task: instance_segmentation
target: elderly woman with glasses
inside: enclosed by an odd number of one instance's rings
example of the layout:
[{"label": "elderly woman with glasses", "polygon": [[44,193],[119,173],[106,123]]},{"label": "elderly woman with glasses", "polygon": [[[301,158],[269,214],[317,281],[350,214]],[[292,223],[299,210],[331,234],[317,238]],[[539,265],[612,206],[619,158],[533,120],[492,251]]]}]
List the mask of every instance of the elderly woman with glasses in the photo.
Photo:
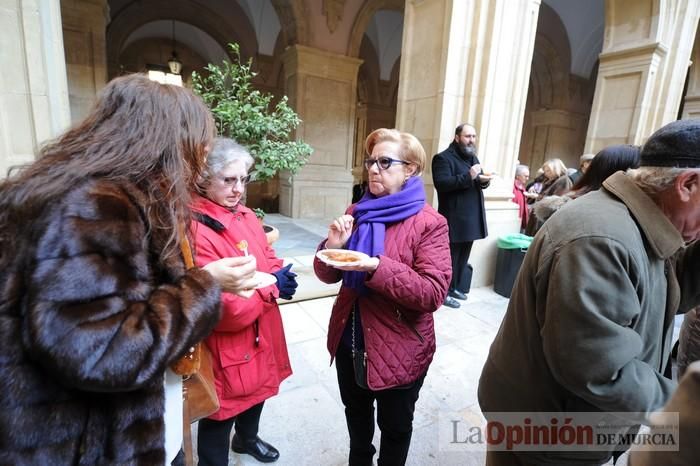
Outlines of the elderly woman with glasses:
[{"label": "elderly woman with glasses", "polygon": [[[197,264],[201,266],[221,258],[248,255],[255,255],[259,272],[268,272],[275,276],[260,274],[262,283],[249,298],[222,292],[222,317],[212,333],[205,341],[213,356],[213,367],[220,410],[198,424],[198,453],[200,466],[227,466],[229,446],[234,452],[250,454],[260,462],[273,462],[279,458],[279,452],[272,446],[258,437],[258,427],[264,401],[278,393],[279,386],[291,373],[283,326],[276,298],[291,299],[297,285],[289,265],[282,269],[282,262],[267,243],[263,230],[253,211],[240,203],[250,178],[248,172],[255,162],[246,149],[229,139],[216,138],[207,159],[205,170],[199,182],[200,195],[195,197],[192,207],[194,220],[192,230]],[[235,433],[230,444],[230,433],[235,422]],[[271,278],[270,283],[264,283],[264,278]]]},{"label": "elderly woman with glasses", "polygon": [[[324,283],[343,281],[330,318],[327,345],[331,358],[335,358],[339,389],[345,412],[350,439],[349,465],[371,465],[376,450],[372,443],[374,431],[374,404],[376,400],[381,437],[378,464],[403,465],[406,460],[410,444],[415,404],[436,347],[432,312],[442,306],[452,277],[447,222],[426,201],[421,175],[426,163],[426,154],[420,143],[413,135],[393,129],[377,129],[366,138],[365,146],[368,157],[363,164],[367,170],[368,192],[330,225],[327,238],[320,245],[314,264],[316,274]],[[352,257],[351,250],[364,253],[358,261],[341,264],[321,259],[326,249],[346,249],[341,254]]]}]

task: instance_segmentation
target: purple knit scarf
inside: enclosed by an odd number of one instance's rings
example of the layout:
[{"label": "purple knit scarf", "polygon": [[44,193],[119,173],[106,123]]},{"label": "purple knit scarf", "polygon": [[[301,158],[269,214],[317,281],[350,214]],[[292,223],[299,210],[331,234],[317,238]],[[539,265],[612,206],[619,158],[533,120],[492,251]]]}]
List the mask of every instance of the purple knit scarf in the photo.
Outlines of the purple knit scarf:
[{"label": "purple knit scarf", "polygon": [[[356,205],[352,214],[355,220],[356,228],[348,240],[346,248],[365,253],[372,257],[384,252],[384,241],[387,224],[398,222],[414,215],[421,211],[425,204],[425,193],[421,177],[410,177],[401,190],[396,193],[380,197],[376,197],[368,191]],[[343,275],[343,284],[364,293],[366,290],[364,284],[366,272],[345,271]]]}]

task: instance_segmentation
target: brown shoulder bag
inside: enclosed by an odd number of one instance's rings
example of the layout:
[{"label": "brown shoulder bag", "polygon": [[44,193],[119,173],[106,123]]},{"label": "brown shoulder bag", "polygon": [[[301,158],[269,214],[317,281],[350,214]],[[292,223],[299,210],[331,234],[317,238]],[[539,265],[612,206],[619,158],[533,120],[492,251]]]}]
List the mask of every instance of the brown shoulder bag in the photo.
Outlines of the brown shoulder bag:
[{"label": "brown shoulder bag", "polygon": [[[204,343],[200,342],[190,348],[189,353],[172,365],[171,369],[177,374],[183,376],[183,400],[184,404],[183,415],[184,426],[183,431],[183,447],[185,455],[185,465],[190,466],[194,464],[192,447],[191,428],[190,424],[208,416],[218,411],[220,406],[215,388],[211,353]],[[187,236],[182,235],[181,249],[185,264],[188,269],[194,267],[193,255]]]}]

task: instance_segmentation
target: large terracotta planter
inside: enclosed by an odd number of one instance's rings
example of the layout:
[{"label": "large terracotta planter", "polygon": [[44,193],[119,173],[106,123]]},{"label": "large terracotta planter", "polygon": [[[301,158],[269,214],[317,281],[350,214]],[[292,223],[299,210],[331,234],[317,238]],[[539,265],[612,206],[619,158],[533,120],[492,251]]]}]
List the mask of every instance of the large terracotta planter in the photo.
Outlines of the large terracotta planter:
[{"label": "large terracotta planter", "polygon": [[278,229],[270,225],[264,224],[263,225],[263,229],[266,235],[268,244],[271,245],[276,241],[278,240],[280,234]]}]

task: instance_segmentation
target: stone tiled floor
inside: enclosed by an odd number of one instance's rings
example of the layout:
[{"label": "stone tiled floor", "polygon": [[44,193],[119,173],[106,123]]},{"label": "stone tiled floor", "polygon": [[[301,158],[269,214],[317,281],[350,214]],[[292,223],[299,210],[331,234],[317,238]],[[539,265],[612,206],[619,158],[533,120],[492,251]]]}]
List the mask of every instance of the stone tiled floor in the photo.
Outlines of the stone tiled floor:
[{"label": "stone tiled floor", "polygon": [[325,222],[316,220],[294,219],[277,214],[269,214],[265,216],[264,222],[279,229],[281,233],[279,239],[273,245],[278,256],[287,258],[291,257],[308,255],[313,253],[320,241],[326,237],[328,229],[327,227],[329,222]]}]

